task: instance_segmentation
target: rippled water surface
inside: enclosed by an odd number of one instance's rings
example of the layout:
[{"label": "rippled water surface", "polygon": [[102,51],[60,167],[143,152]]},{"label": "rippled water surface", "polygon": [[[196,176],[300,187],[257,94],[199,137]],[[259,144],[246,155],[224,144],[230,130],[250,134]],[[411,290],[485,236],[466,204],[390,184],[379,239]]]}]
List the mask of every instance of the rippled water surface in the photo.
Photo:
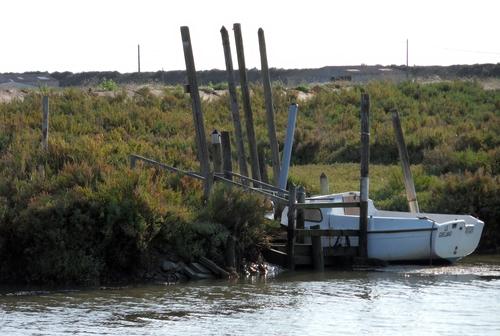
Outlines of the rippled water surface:
[{"label": "rippled water surface", "polygon": [[263,279],[248,279],[233,283],[222,281],[198,282],[169,286],[160,285],[118,289],[59,291],[24,291],[4,289],[0,295],[0,335],[63,335],[70,334],[93,335],[328,335],[340,334],[469,335],[500,335],[500,256],[490,257],[469,257],[457,265],[445,267],[395,266],[370,271],[356,272],[335,271],[322,273],[299,272],[292,274],[283,273],[273,278]]}]

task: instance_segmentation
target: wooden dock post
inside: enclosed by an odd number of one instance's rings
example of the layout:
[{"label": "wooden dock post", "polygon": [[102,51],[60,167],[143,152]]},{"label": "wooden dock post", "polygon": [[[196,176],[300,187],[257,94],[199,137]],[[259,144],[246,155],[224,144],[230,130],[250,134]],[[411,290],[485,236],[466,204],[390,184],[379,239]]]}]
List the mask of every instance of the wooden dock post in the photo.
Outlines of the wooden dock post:
[{"label": "wooden dock post", "polygon": [[[314,270],[319,271],[324,271],[324,254],[322,244],[322,237],[320,236],[313,236],[311,237],[312,247],[312,258],[313,266]],[[316,226],[311,226],[311,229],[320,229],[320,225],[314,225]]]},{"label": "wooden dock post", "polygon": [[295,207],[296,202],[297,194],[295,186],[291,183],[289,190],[288,218],[287,237],[287,265],[289,270],[295,270],[295,237],[296,215],[296,205]]},{"label": "wooden dock post", "polygon": [[276,133],[274,109],[273,107],[272,90],[268,65],[266,46],[265,38],[263,29],[259,28],[258,32],[261,66],[261,70],[264,93],[266,112],[266,120],[271,151],[273,170],[273,184],[277,187],[279,184],[280,165],[279,156],[279,150]]},{"label": "wooden dock post", "polygon": [[191,95],[192,105],[193,119],[196,132],[196,140],[198,151],[198,157],[200,164],[201,175],[205,178],[204,183],[204,197],[208,198],[212,182],[210,177],[209,160],[208,150],[206,140],[203,117],[199,93],[192,47],[190,38],[189,27],[183,25],[180,29],[182,38],[188,81],[190,97]]},{"label": "wooden dock post", "polygon": [[[299,208],[297,209],[296,222],[296,228],[299,229],[304,229],[305,218],[304,215],[304,210],[303,208]],[[305,203],[305,197],[306,195],[305,190],[303,186],[299,186],[297,189],[297,202],[300,203]]]},{"label": "wooden dock post", "polygon": [[240,118],[234,74],[229,38],[226,28],[223,25],[220,31],[223,45],[225,60],[230,102],[230,106],[235,134],[236,143],[238,158],[239,170],[241,175],[248,177],[248,172],[246,160],[242,130]]},{"label": "wooden dock post", "polygon": [[232,180],[232,162],[231,149],[230,136],[229,132],[225,131],[222,131],[221,134],[222,156],[223,167],[224,177],[227,179]]},{"label": "wooden dock post", "polygon": [[49,97],[45,94],[42,99],[42,107],[43,111],[42,116],[42,147],[46,152],[48,149],[49,127]]},{"label": "wooden dock post", "polygon": [[322,172],[320,176],[320,194],[323,195],[328,195],[329,193],[329,184],[327,175],[323,172]]},{"label": "wooden dock post", "polygon": [[[235,38],[238,62],[240,81],[242,96],[243,106],[245,114],[245,123],[249,145],[251,164],[252,178],[259,181],[261,180],[258,160],[258,155],[252,110],[251,105],[245,61],[244,50],[241,30],[241,26],[239,23],[235,23],[233,27]],[[259,185],[254,183],[254,187]]]},{"label": "wooden dock post", "polygon": [[222,153],[221,138],[221,134],[216,130],[214,130],[211,134],[212,155],[213,161],[214,173],[219,173],[219,174],[223,172],[222,163]]},{"label": "wooden dock post", "polygon": [[419,207],[416,194],[413,178],[411,172],[408,152],[405,143],[402,128],[398,111],[394,108],[391,113],[392,115],[392,122],[395,134],[398,150],[403,171],[406,194],[409,207],[411,213],[419,213]]},{"label": "wooden dock post", "polygon": [[259,165],[261,180],[263,182],[269,184],[269,180],[267,172],[267,166],[265,158],[265,155],[264,146],[258,146],[258,153]]},{"label": "wooden dock post", "polygon": [[363,258],[367,258],[368,255],[367,244],[368,209],[369,179],[369,160],[370,156],[369,143],[370,138],[369,119],[369,114],[370,106],[369,95],[364,92],[361,96],[361,147],[360,180],[360,203],[359,226],[359,257]]}]

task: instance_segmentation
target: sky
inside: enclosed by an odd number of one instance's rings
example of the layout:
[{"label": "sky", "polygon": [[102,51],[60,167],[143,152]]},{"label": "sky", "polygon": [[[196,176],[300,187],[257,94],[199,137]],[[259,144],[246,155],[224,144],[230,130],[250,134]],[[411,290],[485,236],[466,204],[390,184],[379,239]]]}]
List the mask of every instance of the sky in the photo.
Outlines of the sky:
[{"label": "sky", "polygon": [[252,0],[248,1],[230,0],[175,0],[0,0],[2,54],[0,58],[0,72],[49,71],[108,71],[137,72],[137,44],[141,46],[141,71],[176,70],[185,69],[180,26],[189,26],[197,70],[225,69],[220,30],[222,24],[229,30],[233,51],[233,63],[237,63],[234,48],[233,23],[241,23],[247,68],[260,67],[257,31],[260,26],[265,30],[269,66],[277,68],[314,68],[331,65],[385,64],[406,64],[406,40],[409,40],[409,65],[438,65],[492,63],[500,63],[500,0],[449,1],[445,0],[347,0]]}]

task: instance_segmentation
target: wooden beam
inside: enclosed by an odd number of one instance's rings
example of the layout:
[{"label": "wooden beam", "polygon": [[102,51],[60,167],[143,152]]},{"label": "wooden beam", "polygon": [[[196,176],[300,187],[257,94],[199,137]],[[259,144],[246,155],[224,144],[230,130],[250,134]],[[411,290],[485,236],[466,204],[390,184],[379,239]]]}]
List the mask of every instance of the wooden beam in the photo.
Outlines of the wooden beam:
[{"label": "wooden beam", "polygon": [[239,23],[235,23],[233,27],[235,38],[240,81],[243,106],[245,117],[245,123],[249,145],[251,164],[252,178],[259,181],[261,180],[259,167],[257,146],[254,126],[253,115],[250,98],[244,52],[243,40],[242,39],[241,26]]},{"label": "wooden beam", "polygon": [[201,175],[205,178],[204,189],[204,194],[205,198],[208,198],[211,185],[208,151],[205,133],[203,117],[196,74],[196,72],[189,29],[186,25],[181,27],[181,34],[183,45],[188,82],[192,104],[193,119],[196,133],[196,140],[198,151],[198,157],[200,164]]},{"label": "wooden beam", "polygon": [[233,168],[232,167],[231,145],[229,132],[225,131],[222,131],[221,134],[222,155],[223,157],[223,169],[225,178],[232,180],[232,176],[231,173]]},{"label": "wooden beam", "polygon": [[264,93],[266,112],[266,121],[270,145],[273,169],[273,184],[277,187],[279,184],[280,164],[278,143],[276,133],[275,120],[275,116],[273,104],[272,91],[271,83],[268,65],[266,45],[263,28],[259,28],[258,32],[261,66],[261,70]]},{"label": "wooden beam", "polygon": [[221,137],[220,133],[216,130],[214,130],[211,134],[212,157],[213,161],[214,173],[216,174],[220,174],[223,172],[222,163],[222,152]]},{"label": "wooden beam", "polygon": [[322,237],[345,236],[359,236],[361,231],[357,230],[347,230],[327,229],[296,229],[295,232],[296,237]]},{"label": "wooden beam", "polygon": [[364,92],[361,96],[361,150],[360,173],[360,205],[359,226],[360,230],[359,241],[359,256],[363,258],[367,258],[367,238],[368,216],[368,205],[369,183],[369,161],[370,157],[369,144],[370,139],[369,116],[370,104],[369,95]]},{"label": "wooden beam", "polygon": [[238,101],[234,76],[234,72],[230,45],[228,33],[225,27],[223,26],[220,31],[223,45],[225,60],[229,94],[231,114],[234,128],[238,159],[239,169],[240,175],[249,176],[247,166],[245,153],[243,136],[240,118]]},{"label": "wooden beam", "polygon": [[[321,236],[312,236],[311,239],[312,244],[311,255],[313,263],[313,268],[317,271],[324,271],[324,256]],[[316,225],[311,229],[319,229],[320,225]]]},{"label": "wooden beam", "polygon": [[288,269],[293,271],[295,268],[295,238],[296,216],[296,209],[295,207],[297,194],[295,186],[291,183],[289,192],[288,213],[287,241]]}]

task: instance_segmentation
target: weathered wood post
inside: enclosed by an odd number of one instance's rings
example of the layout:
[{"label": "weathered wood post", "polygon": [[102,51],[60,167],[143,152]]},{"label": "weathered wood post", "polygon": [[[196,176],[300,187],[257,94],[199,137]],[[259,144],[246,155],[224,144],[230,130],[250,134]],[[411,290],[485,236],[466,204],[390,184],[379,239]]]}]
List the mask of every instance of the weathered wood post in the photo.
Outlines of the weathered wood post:
[{"label": "weathered wood post", "polygon": [[265,155],[264,146],[258,146],[258,153],[259,165],[261,180],[262,182],[267,183],[269,184],[269,180],[267,172],[267,166],[265,158]]},{"label": "weathered wood post", "polygon": [[287,265],[290,270],[295,270],[295,238],[296,216],[296,200],[297,194],[295,186],[291,183],[289,190],[288,218],[287,237]]},{"label": "weathered wood post", "polygon": [[183,45],[189,89],[190,97],[191,95],[193,118],[196,134],[196,140],[201,173],[204,178],[204,194],[205,198],[208,198],[212,182],[210,177],[209,160],[208,150],[206,140],[203,117],[199,93],[192,47],[190,38],[189,27],[185,26],[181,26],[181,33]]},{"label": "weathered wood post", "polygon": [[241,175],[248,177],[248,172],[246,160],[242,130],[240,118],[234,74],[231,51],[228,33],[225,27],[223,25],[220,31],[223,45],[225,60],[230,102],[230,106],[235,135],[238,158],[239,170]]},{"label": "weathered wood post", "polygon": [[223,165],[224,177],[227,179],[232,180],[232,177],[231,173],[233,169],[232,166],[231,145],[230,140],[230,136],[229,132],[225,131],[222,131],[221,134],[222,156]]},{"label": "weathered wood post", "polygon": [[229,234],[226,240],[225,254],[225,258],[226,266],[229,269],[235,270],[236,266],[236,241],[235,237],[231,234]]},{"label": "weathered wood post", "polygon": [[[235,41],[237,53],[238,63],[240,82],[242,94],[242,99],[245,116],[245,123],[249,145],[251,164],[252,178],[259,181],[261,180],[259,166],[258,155],[252,110],[251,105],[245,60],[243,43],[241,29],[241,25],[238,23],[234,23],[233,28],[235,37]],[[258,186],[258,184],[254,184],[254,186]]]},{"label": "weathered wood post", "polygon": [[261,66],[261,70],[264,93],[266,112],[266,117],[268,133],[270,144],[273,169],[273,181],[275,186],[278,186],[279,182],[280,167],[279,154],[279,150],[276,133],[274,109],[273,107],[272,90],[268,65],[266,46],[265,38],[263,29],[259,28],[258,32]]},{"label": "weathered wood post", "polygon": [[[296,215],[296,228],[299,229],[304,229],[305,227],[305,209],[301,208],[297,208]],[[300,203],[305,203],[305,197],[306,195],[305,190],[303,186],[299,186],[297,189],[297,202]],[[296,240],[297,243],[302,243],[304,242],[304,238],[302,237],[297,237]]]},{"label": "weathered wood post", "polygon": [[48,150],[49,126],[49,97],[45,94],[42,99],[42,111],[43,109],[42,118],[42,148],[46,151]]},{"label": "weathered wood post", "polygon": [[222,164],[222,153],[221,138],[221,134],[215,129],[211,134],[212,155],[213,161],[214,173],[219,174],[223,173]]},{"label": "weathered wood post", "polygon": [[368,205],[369,183],[369,159],[370,155],[369,146],[370,135],[369,124],[369,112],[370,106],[369,95],[364,92],[361,96],[361,147],[360,180],[360,204],[359,227],[359,257],[363,258],[367,258],[367,237],[368,215]]},{"label": "weathered wood post", "polygon": [[[313,236],[311,237],[312,247],[312,256],[313,266],[314,270],[319,271],[324,271],[324,256],[322,244],[322,237],[320,236]],[[311,229],[320,229],[320,225],[313,225],[315,226],[311,226]]]},{"label": "weathered wood post", "polygon": [[412,174],[410,169],[410,165],[408,152],[405,144],[404,137],[400,120],[399,114],[397,110],[393,108],[392,113],[392,122],[395,134],[398,150],[403,171],[406,194],[410,212],[415,213],[419,213],[419,208],[413,179]]},{"label": "weathered wood post", "polygon": [[329,194],[329,184],[327,175],[326,175],[323,171],[320,176],[320,193],[321,195],[325,195]]}]

